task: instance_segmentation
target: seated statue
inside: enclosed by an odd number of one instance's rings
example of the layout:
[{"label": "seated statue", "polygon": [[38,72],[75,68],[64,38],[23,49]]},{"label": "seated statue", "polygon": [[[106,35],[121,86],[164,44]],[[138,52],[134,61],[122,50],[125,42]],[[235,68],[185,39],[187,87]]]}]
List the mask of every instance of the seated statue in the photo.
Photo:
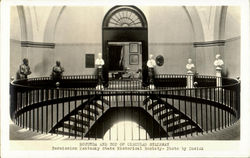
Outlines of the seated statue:
[{"label": "seated statue", "polygon": [[53,67],[51,76],[53,80],[60,80],[62,77],[62,73],[64,72],[64,68],[62,66],[61,68],[60,61],[56,61],[56,65]]},{"label": "seated statue", "polygon": [[17,79],[27,79],[28,75],[32,74],[31,73],[30,68],[28,64],[28,59],[24,58],[23,60],[23,64],[21,66],[20,64],[19,71],[17,74]]}]

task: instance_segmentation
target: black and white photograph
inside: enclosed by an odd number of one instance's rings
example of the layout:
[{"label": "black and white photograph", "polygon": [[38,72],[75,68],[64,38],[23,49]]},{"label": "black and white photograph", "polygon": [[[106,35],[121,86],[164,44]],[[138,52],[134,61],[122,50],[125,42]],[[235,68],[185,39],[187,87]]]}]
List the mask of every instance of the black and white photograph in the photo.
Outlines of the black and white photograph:
[{"label": "black and white photograph", "polygon": [[[6,119],[8,131],[9,148],[13,150],[55,150],[59,152],[67,150],[84,151],[106,150],[123,151],[129,150],[138,151],[178,151],[194,150],[201,152],[206,150],[206,144],[200,145],[193,143],[187,150],[183,145],[187,143],[208,141],[212,147],[214,142],[231,142],[240,143],[245,138],[242,134],[245,126],[242,122],[242,105],[246,106],[242,94],[242,81],[243,68],[241,64],[244,44],[242,39],[243,17],[242,4],[231,4],[180,5],[124,4],[113,3],[100,5],[88,5],[84,4],[76,5],[55,5],[17,4],[13,3],[4,6],[9,13],[7,17],[9,34],[8,38],[2,37],[9,42],[5,53],[9,54],[7,79],[9,94],[8,104],[5,112],[10,119]],[[48,141],[57,143],[49,148],[43,148],[41,144],[30,148],[25,148],[25,142],[36,143]],[[178,147],[172,144],[172,142],[183,142]],[[17,142],[23,143],[18,148]]]}]

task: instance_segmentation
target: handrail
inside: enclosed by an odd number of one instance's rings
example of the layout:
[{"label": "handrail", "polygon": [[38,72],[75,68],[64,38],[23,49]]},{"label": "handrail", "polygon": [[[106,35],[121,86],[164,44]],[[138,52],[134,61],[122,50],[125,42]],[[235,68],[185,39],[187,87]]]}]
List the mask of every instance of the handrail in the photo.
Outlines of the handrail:
[{"label": "handrail", "polygon": [[[185,110],[187,102],[187,107],[191,108],[191,113],[180,112],[184,114],[194,122],[195,122],[206,131],[218,128],[224,128],[233,123],[240,118],[240,81],[229,78],[224,78],[226,84],[218,87],[197,87],[193,88],[175,87],[172,90],[166,87],[162,87],[151,90],[146,87],[142,87],[135,89],[113,89],[105,88],[101,90],[98,90],[94,88],[82,87],[69,88],[65,87],[45,87],[38,85],[29,85],[29,82],[33,82],[46,81],[46,77],[39,78],[34,78],[27,80],[12,81],[10,85],[11,87],[11,111],[12,119],[20,126],[43,132],[48,132],[50,128],[53,128],[54,121],[59,119],[58,112],[59,109],[65,108],[65,104],[69,105],[73,103],[76,109],[78,102],[84,99],[88,100],[91,96],[100,95],[99,99],[107,96],[110,104],[114,104],[111,99],[116,97],[124,98],[131,95],[137,98],[145,99],[150,94],[160,94],[158,95],[165,103],[169,98],[172,102],[172,107],[178,110],[183,110],[185,102]],[[68,76],[63,78],[62,81],[74,80],[81,81],[85,79],[97,79],[92,76],[77,76]],[[39,116],[43,117],[46,113],[47,120],[50,117],[51,122],[44,123],[45,119],[39,120]],[[203,78],[204,78],[209,82],[217,77],[211,76],[208,77],[204,76],[197,76]],[[209,129],[202,124],[204,123],[203,119],[206,121],[212,121]],[[204,115],[207,117],[197,121],[197,115]],[[216,124],[217,120],[222,118],[222,123]],[[139,105],[140,100],[135,100],[133,101]],[[192,109],[195,110],[195,117],[192,113]],[[130,80],[124,80],[121,82],[130,82]],[[206,113],[201,109],[206,107]],[[182,75],[175,75],[175,77],[180,76],[182,79]],[[71,113],[69,109],[66,113],[67,114]],[[52,110],[52,112],[48,113],[48,109]],[[46,130],[42,127],[46,124]],[[137,79],[132,81],[141,82]],[[53,114],[53,109],[57,114]],[[123,105],[125,105],[126,100],[125,99]],[[183,105],[179,103],[183,101]],[[193,105],[197,108],[193,109]],[[33,117],[33,121],[29,120]],[[169,75],[173,78],[174,75]],[[177,108],[175,104],[179,106]],[[49,79],[48,81],[53,81]]]},{"label": "handrail", "polygon": [[[129,92],[132,90],[128,89],[111,89],[105,88],[100,90],[93,88],[89,89],[91,88],[82,89],[78,90],[79,89],[71,88],[51,87],[48,89],[52,89],[69,90],[75,90],[80,91],[85,90],[83,91],[104,92]],[[179,88],[175,88],[174,90],[191,90],[195,89],[197,90],[201,89],[214,88],[225,88],[238,85],[239,83],[240,85],[240,81],[236,81],[238,82],[230,85],[217,86],[211,87],[202,87],[186,88],[182,88],[184,87]],[[161,88],[157,89],[141,88],[142,89],[138,89],[135,91],[142,92],[146,92],[150,91],[151,92],[166,91],[172,91],[173,89],[167,89]],[[22,85],[11,82],[11,85],[23,88],[27,88],[34,89],[43,88],[45,87],[33,86]]]},{"label": "handrail", "polygon": [[[27,80],[28,79],[13,80],[11,83],[12,85],[21,87],[30,88],[42,88],[42,86],[36,86],[26,85],[31,81],[46,81],[44,80],[50,81],[54,81],[49,77],[38,77],[36,78],[30,78]],[[77,80],[86,79],[97,79],[97,75],[71,75],[69,76],[64,76],[62,77],[62,81],[65,80],[69,80],[73,79]],[[187,76],[188,75],[178,74],[158,74],[154,76],[156,77],[155,78],[161,79],[176,78],[186,78]],[[197,75],[196,78],[211,79],[216,79],[216,76],[202,75]],[[225,79],[230,80],[235,82],[233,83],[237,83],[241,82],[235,79],[231,78],[222,77],[222,79]],[[120,81],[140,81],[140,79],[123,79]],[[21,84],[17,82],[23,82],[26,84]],[[222,87],[226,86],[227,85],[223,85]],[[209,86],[212,87],[217,87],[215,86]],[[111,81],[115,79],[110,79]],[[197,87],[195,88],[199,88],[201,87]]]}]

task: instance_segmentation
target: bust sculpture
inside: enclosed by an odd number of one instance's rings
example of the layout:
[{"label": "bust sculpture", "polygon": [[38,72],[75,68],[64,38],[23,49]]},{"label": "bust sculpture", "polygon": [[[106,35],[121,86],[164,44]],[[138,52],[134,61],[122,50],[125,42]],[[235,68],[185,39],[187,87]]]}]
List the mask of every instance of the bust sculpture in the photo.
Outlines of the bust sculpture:
[{"label": "bust sculpture", "polygon": [[154,59],[153,60],[153,56],[154,55],[150,54],[149,59],[147,62],[147,66],[150,68],[152,68],[156,66],[156,63]]},{"label": "bust sculpture", "polygon": [[104,60],[102,58],[102,54],[100,53],[98,53],[98,57],[95,61],[95,66],[96,64],[98,68],[102,68],[102,67],[104,64]]},{"label": "bust sculpture", "polygon": [[188,60],[188,64],[186,65],[187,73],[189,74],[193,74],[193,69],[194,71],[195,66],[192,62],[192,60],[190,57]]},{"label": "bust sculpture", "polygon": [[27,79],[27,76],[31,74],[30,67],[29,66],[29,62],[27,58],[25,58],[23,59],[23,63],[24,64],[20,65],[19,72],[19,78],[22,79]]},{"label": "bust sculpture", "polygon": [[222,70],[222,68],[224,64],[223,60],[222,60],[220,55],[218,53],[216,56],[216,60],[214,61],[214,65],[216,68],[216,70]]},{"label": "bust sculpture", "polygon": [[51,75],[53,80],[60,80],[62,77],[62,73],[64,72],[64,68],[61,66],[60,61],[56,61],[56,65],[52,68],[52,75]]}]

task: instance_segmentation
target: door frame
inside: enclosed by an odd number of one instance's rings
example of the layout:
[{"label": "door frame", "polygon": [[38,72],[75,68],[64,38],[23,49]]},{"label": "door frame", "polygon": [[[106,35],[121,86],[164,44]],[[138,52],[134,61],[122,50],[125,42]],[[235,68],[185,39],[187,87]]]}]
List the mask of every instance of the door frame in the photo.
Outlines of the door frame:
[{"label": "door frame", "polygon": [[[109,66],[109,62],[108,43],[111,42],[141,42],[142,44],[142,75],[143,86],[145,86],[149,83],[147,82],[148,76],[148,68],[146,64],[148,59],[148,34],[147,21],[145,16],[142,11],[138,8],[134,6],[130,6],[124,5],[126,6],[115,6],[109,10],[105,16],[103,21],[102,32],[102,50],[103,58],[105,63],[103,67],[103,72],[104,86],[108,87],[109,76],[108,78]],[[114,14],[120,10],[124,10],[125,9],[130,10],[135,14],[141,19],[142,27],[110,27],[108,26],[108,22],[112,16]]]}]

